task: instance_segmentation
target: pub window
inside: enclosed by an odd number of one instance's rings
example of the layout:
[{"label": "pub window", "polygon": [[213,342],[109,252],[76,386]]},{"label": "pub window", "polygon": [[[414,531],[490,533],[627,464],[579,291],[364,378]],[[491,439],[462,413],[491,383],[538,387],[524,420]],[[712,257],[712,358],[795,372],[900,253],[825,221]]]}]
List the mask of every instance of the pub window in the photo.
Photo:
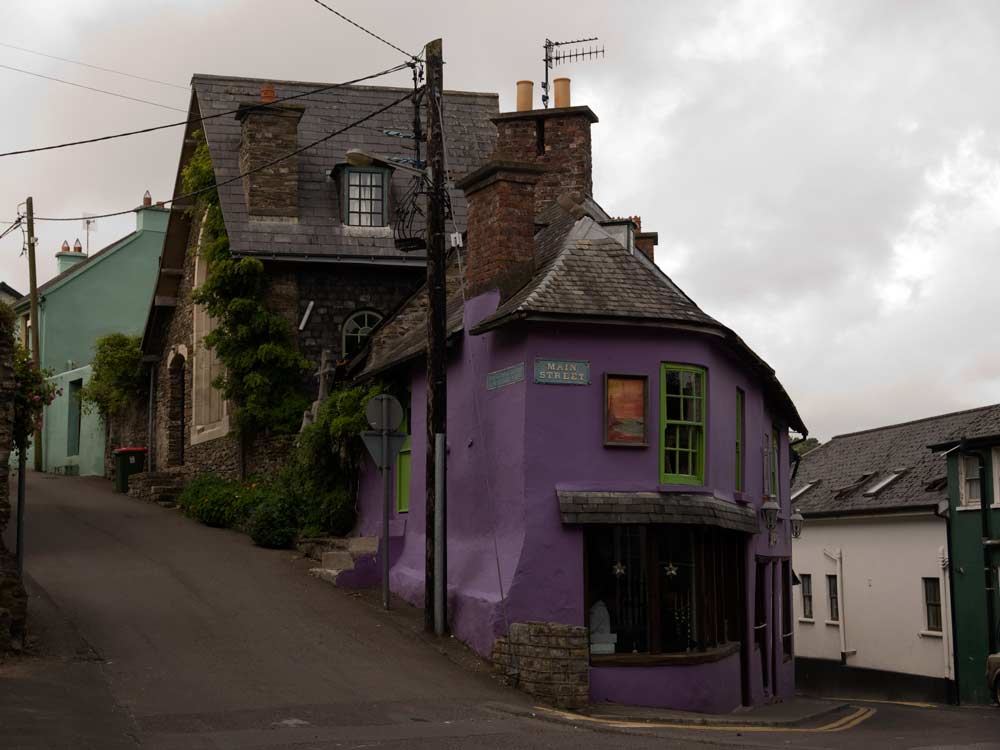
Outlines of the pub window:
[{"label": "pub window", "polygon": [[618,661],[641,660],[641,655],[697,653],[740,641],[742,569],[742,537],[737,533],[711,527],[672,525],[593,525],[586,529],[587,605],[592,657]]},{"label": "pub window", "polygon": [[801,585],[802,607],[802,617],[809,620],[813,620],[813,596],[812,589],[811,574],[800,574]]},{"label": "pub window", "polygon": [[344,223],[350,226],[380,227],[388,225],[388,202],[387,190],[389,183],[389,175],[388,170],[375,167],[367,168],[350,167],[344,170],[341,202]]},{"label": "pub window", "polygon": [[827,589],[829,622],[839,622],[839,598],[837,584],[837,575],[826,575]]},{"label": "pub window", "polygon": [[661,368],[661,402],[660,419],[661,423],[660,480],[664,483],[701,485],[704,480],[705,448],[705,372],[704,368],[664,363]]},{"label": "pub window", "polygon": [[941,601],[940,582],[939,578],[923,578],[924,599],[925,603],[926,623],[926,630],[932,632],[942,632]]}]

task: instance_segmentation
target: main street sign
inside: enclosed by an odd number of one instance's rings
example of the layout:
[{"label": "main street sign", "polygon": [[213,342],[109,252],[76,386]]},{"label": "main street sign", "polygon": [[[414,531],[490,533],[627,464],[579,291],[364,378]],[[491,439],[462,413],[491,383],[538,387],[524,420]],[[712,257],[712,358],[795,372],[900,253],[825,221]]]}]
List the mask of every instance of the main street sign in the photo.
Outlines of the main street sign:
[{"label": "main street sign", "polygon": [[534,368],[534,382],[542,384],[581,385],[589,385],[591,381],[590,374],[590,361],[582,360],[540,359],[535,359]]}]

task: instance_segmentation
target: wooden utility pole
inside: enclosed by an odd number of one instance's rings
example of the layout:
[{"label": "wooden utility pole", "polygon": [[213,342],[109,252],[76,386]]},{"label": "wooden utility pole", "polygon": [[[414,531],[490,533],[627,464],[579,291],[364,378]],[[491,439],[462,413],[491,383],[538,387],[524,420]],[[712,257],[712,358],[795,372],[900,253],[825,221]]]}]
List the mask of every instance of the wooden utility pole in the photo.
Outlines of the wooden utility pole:
[{"label": "wooden utility pole", "polygon": [[[40,324],[38,310],[38,299],[35,248],[36,240],[34,230],[33,198],[29,196],[26,200],[26,212],[29,271],[30,317],[32,359],[35,367],[41,369],[39,334]],[[41,471],[43,466],[41,431],[37,429],[34,433],[34,467],[36,471]]]},{"label": "wooden utility pole", "polygon": [[425,51],[427,82],[425,97],[427,104],[427,159],[431,182],[427,228],[427,288],[429,307],[427,319],[428,351],[427,355],[426,454],[426,521],[425,628],[440,635],[444,632],[446,620],[446,557],[445,550],[446,528],[445,470],[446,460],[446,324],[445,186],[443,123],[443,74],[442,41],[438,39],[427,44]]}]

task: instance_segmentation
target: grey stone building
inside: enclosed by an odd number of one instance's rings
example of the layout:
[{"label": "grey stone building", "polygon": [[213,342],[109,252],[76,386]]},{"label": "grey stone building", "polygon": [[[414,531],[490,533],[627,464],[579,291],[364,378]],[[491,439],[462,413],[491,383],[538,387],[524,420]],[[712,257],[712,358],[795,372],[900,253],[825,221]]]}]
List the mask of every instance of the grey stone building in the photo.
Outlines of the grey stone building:
[{"label": "grey stone building", "polygon": [[[413,107],[408,99],[290,159],[273,162],[396,101],[407,89],[366,86],[337,87],[321,84],[195,75],[189,115],[212,118],[187,126],[174,193],[181,194],[181,173],[196,149],[196,130],[203,130],[218,183],[237,178],[219,189],[220,202],[233,256],[260,258],[269,274],[268,307],[284,316],[296,333],[299,350],[318,367],[323,349],[342,362],[360,349],[373,327],[416,291],[424,275],[425,252],[402,252],[396,243],[415,180],[393,161],[414,157]],[[210,382],[221,372],[216,356],[201,343],[214,323],[191,299],[191,293],[205,278],[207,270],[199,259],[200,217],[189,215],[190,202],[173,205],[162,254],[159,276],[143,336],[143,354],[155,372],[151,451],[152,467],[180,477],[210,471],[234,478],[242,465],[258,473],[283,461],[292,438],[278,435],[244,446],[242,456],[229,422],[228,408]],[[450,177],[455,181],[485,161],[495,146],[498,99],[495,94],[446,92],[444,114]],[[455,229],[465,229],[466,207],[462,191],[452,191]],[[133,492],[154,494],[169,481],[140,477]],[[349,149],[374,157],[362,166],[347,163]],[[315,395],[316,379],[306,377],[303,390]],[[418,216],[410,228],[415,236],[422,227]],[[290,101],[269,102],[302,95]]]}]

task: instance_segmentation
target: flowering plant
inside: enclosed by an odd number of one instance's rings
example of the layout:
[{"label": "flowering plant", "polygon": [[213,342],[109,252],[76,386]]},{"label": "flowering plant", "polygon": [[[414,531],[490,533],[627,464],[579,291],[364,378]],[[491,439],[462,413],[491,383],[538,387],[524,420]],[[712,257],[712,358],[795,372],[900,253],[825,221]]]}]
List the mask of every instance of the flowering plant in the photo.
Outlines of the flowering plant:
[{"label": "flowering plant", "polygon": [[32,433],[36,430],[41,429],[44,410],[56,397],[62,395],[62,389],[47,380],[52,373],[41,369],[32,361],[29,351],[18,342],[15,346],[14,361],[15,391],[14,396],[14,443],[21,452],[28,447]]}]

